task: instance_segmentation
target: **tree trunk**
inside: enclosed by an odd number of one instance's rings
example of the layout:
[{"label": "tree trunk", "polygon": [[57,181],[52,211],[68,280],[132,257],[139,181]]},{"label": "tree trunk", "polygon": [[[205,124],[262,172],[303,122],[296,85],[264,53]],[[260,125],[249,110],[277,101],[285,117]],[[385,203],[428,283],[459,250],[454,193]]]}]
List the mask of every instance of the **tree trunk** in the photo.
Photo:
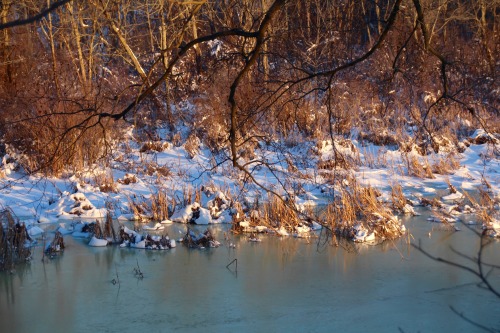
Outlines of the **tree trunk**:
[{"label": "tree trunk", "polygon": [[[12,83],[12,72],[11,68],[10,49],[10,42],[9,29],[3,29],[3,45],[1,46],[2,52],[1,54],[2,60],[5,63],[7,79],[8,83]],[[12,3],[4,0],[0,2],[0,19],[2,24],[7,23],[8,14]]]},{"label": "tree trunk", "polygon": [[76,19],[74,9],[73,7],[74,3],[68,3],[67,6],[68,12],[70,13],[69,17],[71,26],[72,33],[74,38],[74,45],[76,46],[77,50],[79,66],[79,74],[82,85],[86,94],[89,88],[89,84],[87,75],[87,71],[84,57],[82,48],[81,37],[77,17]]},{"label": "tree trunk", "polygon": [[480,22],[483,48],[484,48],[487,56],[490,69],[490,70],[493,74],[495,70],[495,60],[492,52],[489,46],[489,42],[488,25],[486,18],[487,6],[485,1],[481,0],[480,3],[481,9],[480,7],[481,13]]},{"label": "tree trunk", "polygon": [[[50,45],[52,61],[52,69],[53,79],[55,86],[57,96],[60,96],[60,91],[57,70],[57,60],[55,46],[53,30],[54,29],[53,24],[52,17],[52,13],[49,13],[47,17],[48,17],[48,36]],[[50,0],[47,0],[47,6],[50,6]]]},{"label": "tree trunk", "polygon": [[130,58],[136,71],[137,71],[143,82],[147,82],[147,75],[139,61],[137,57],[130,46],[114,20],[113,20],[108,12],[105,12],[106,17],[108,20],[112,30],[118,38],[120,43]]}]

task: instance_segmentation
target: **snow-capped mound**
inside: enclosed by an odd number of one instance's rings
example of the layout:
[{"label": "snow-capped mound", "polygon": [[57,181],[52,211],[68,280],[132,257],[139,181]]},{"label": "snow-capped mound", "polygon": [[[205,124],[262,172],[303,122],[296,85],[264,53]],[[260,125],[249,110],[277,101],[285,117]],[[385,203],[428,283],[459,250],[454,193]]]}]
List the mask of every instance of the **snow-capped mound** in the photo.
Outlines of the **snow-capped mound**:
[{"label": "snow-capped mound", "polygon": [[104,247],[108,245],[108,240],[104,239],[100,239],[94,236],[92,236],[91,240],[90,240],[88,245],[94,247]]},{"label": "snow-capped mound", "polygon": [[212,218],[209,210],[202,207],[197,203],[194,203],[178,210],[172,215],[171,220],[175,222],[184,223],[191,223],[204,225],[212,223]]},{"label": "snow-capped mound", "polygon": [[456,192],[442,197],[443,200],[448,201],[460,200],[464,198],[464,194],[463,194],[460,192]]}]

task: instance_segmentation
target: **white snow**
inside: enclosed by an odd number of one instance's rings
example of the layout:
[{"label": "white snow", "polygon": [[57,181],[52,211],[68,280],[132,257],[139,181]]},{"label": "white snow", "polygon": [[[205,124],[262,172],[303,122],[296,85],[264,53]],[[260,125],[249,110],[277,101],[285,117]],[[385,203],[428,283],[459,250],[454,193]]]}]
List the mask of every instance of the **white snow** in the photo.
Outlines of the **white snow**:
[{"label": "white snow", "polygon": [[[0,169],[3,173],[0,179],[0,206],[8,207],[27,224],[29,234],[38,235],[44,228],[34,228],[46,224],[60,223],[64,219],[68,220],[65,226],[73,222],[102,220],[108,213],[120,221],[129,221],[140,218],[149,221],[153,196],[160,192],[165,193],[169,204],[176,202],[170,208],[174,209],[173,214],[166,219],[143,226],[144,230],[160,230],[164,225],[172,222],[202,224],[231,223],[234,215],[242,213],[233,206],[236,202],[247,205],[245,218],[257,220],[261,217],[251,204],[257,200],[262,203],[267,200],[266,192],[250,182],[226,160],[213,169],[213,157],[207,148],[201,145],[199,154],[189,159],[183,145],[164,144],[162,151],[152,154],[139,152],[140,143],[132,141],[132,129],[124,139],[128,143],[127,153],[117,150],[117,155],[126,156],[126,162],[112,162],[109,167],[94,166],[86,171],[60,178],[44,177],[40,175],[27,175],[8,162],[7,155],[3,157]],[[336,136],[333,142],[336,149],[359,163],[351,174],[358,183],[375,187],[382,193],[380,200],[389,200],[392,184],[400,184],[406,197],[415,199],[437,195],[449,203],[462,200],[466,191],[473,191],[485,187],[492,197],[500,202],[500,161],[491,144],[472,144],[455,157],[461,167],[448,174],[434,174],[435,178],[421,178],[410,176],[403,158],[407,153]],[[290,155],[302,161],[296,165],[296,172],[287,164],[287,160],[280,151],[281,142],[260,143],[255,150],[255,159],[248,162],[248,168],[257,182],[282,194],[291,194],[295,200],[296,207],[301,211],[306,212],[330,201],[332,192],[339,189],[328,182],[332,170],[316,168],[319,162],[331,160],[334,156],[334,148],[331,139],[314,142],[304,142],[289,148]],[[116,192],[102,192],[95,180],[97,174],[112,174]],[[170,170],[169,175],[164,177],[157,173],[149,175],[141,171],[145,164],[153,162]],[[72,232],[73,236],[90,238],[90,234],[81,232],[81,224],[76,223],[73,229],[61,226],[58,230],[65,234]],[[447,158],[445,152],[428,156],[417,156],[418,159],[431,161]],[[144,208],[144,212],[139,215],[131,208],[132,203]],[[445,195],[449,182],[459,192]],[[258,162],[263,161],[274,166],[272,173]],[[404,213],[415,214],[413,207],[409,204],[404,207]],[[281,227],[274,232],[279,235],[286,235],[290,232]],[[471,138],[489,135],[478,129]],[[463,207],[462,213],[472,213],[474,207]],[[343,186],[350,186],[350,180],[344,179]],[[299,227],[294,233],[299,234],[306,232]],[[359,238],[371,236],[360,231]],[[319,224],[313,225],[313,229],[322,228]],[[457,214],[456,210],[450,210],[448,214]],[[500,149],[500,143],[496,143],[496,150]],[[190,191],[191,198],[184,197]],[[245,220],[239,224],[245,228]],[[194,204],[196,191],[199,195]],[[263,226],[259,231],[266,231]]]},{"label": "white snow", "polygon": [[450,201],[459,200],[464,198],[464,194],[460,193],[461,192],[456,192],[442,197],[442,199],[446,201]]},{"label": "white snow", "polygon": [[104,247],[108,245],[108,241],[104,239],[100,239],[95,237],[96,236],[92,236],[91,240],[90,240],[88,245],[94,247]]},{"label": "white snow", "polygon": [[152,226],[148,226],[148,225],[143,226],[143,230],[150,231],[160,231],[165,229],[165,225],[164,227],[161,223],[157,223]]}]

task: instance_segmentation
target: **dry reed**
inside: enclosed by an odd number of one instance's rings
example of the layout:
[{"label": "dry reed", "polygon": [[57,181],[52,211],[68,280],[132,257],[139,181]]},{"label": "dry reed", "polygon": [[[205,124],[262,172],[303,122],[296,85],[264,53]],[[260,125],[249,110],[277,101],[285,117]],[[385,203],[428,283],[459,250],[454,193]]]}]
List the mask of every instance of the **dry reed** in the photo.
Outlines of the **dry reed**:
[{"label": "dry reed", "polygon": [[379,194],[374,188],[359,186],[355,181],[351,181],[352,186],[341,189],[339,194],[332,203],[328,205],[322,218],[324,224],[328,225],[338,236],[353,239],[355,234],[355,226],[361,224],[368,232],[372,232],[380,239],[394,239],[399,237],[404,233],[404,229],[388,205],[378,200]]},{"label": "dry reed", "polygon": [[162,191],[158,191],[155,195],[151,195],[151,203],[152,219],[156,221],[162,221],[168,219],[170,214],[169,209],[169,200],[166,194]]},{"label": "dry reed", "polygon": [[295,208],[293,200],[284,200],[275,196],[271,196],[270,200],[263,205],[263,218],[258,220],[269,228],[276,229],[283,227],[287,230],[290,231],[294,230],[294,227],[300,223],[300,219]]}]

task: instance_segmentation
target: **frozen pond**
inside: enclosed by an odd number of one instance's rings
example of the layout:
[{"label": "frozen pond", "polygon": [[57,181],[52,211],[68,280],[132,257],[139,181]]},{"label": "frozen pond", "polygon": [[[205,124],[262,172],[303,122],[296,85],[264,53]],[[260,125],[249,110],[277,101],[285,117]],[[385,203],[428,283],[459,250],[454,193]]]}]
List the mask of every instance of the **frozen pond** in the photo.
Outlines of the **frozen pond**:
[{"label": "frozen pond", "polygon": [[[30,264],[19,266],[14,274],[0,273],[0,332],[166,332],[175,330],[185,332],[457,332],[482,331],[451,311],[450,305],[471,319],[489,327],[500,329],[500,299],[470,283],[478,281],[471,274],[430,260],[408,246],[404,240],[375,246],[355,245],[353,252],[327,245],[318,247],[315,240],[262,236],[262,243],[251,243],[244,237],[233,237],[237,249],[225,247],[203,250],[190,250],[179,244],[177,248],[167,251],[134,250],[116,247],[90,248],[80,239],[75,239],[68,235],[65,239],[67,247],[62,256],[42,263],[41,247],[35,248],[34,259]],[[459,232],[439,230],[437,224],[425,221],[425,215],[405,222],[417,242],[419,238],[428,250],[445,258],[459,260],[449,246],[475,256],[479,239],[463,226]],[[500,264],[498,253],[500,246],[498,242],[487,250],[488,262]],[[170,235],[179,238],[187,226],[178,224],[167,227]],[[235,258],[239,259],[237,274],[225,267]],[[496,270],[490,278],[496,286],[500,285],[500,273]],[[214,227],[218,240],[223,241],[224,227]],[[134,273],[137,263],[145,276],[139,280]],[[118,277],[120,285],[110,282]]]}]

